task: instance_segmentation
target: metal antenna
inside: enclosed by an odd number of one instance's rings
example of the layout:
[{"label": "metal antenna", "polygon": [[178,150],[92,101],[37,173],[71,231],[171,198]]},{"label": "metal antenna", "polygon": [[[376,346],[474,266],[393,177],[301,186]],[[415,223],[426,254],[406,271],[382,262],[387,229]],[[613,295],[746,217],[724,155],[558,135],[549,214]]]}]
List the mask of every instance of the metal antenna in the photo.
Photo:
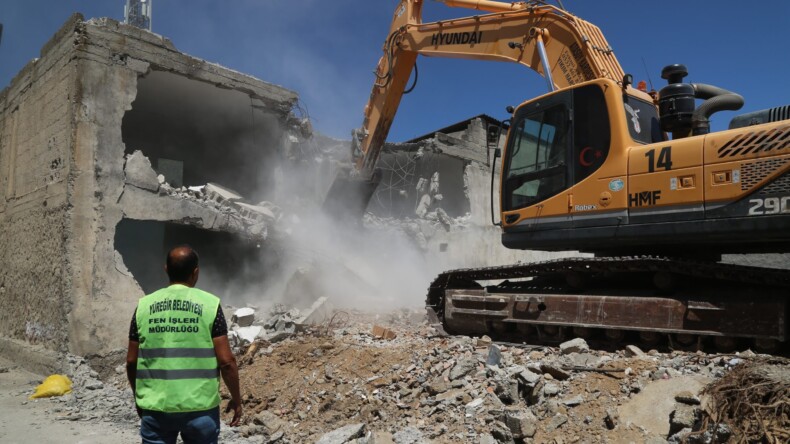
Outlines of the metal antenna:
[{"label": "metal antenna", "polygon": [[646,64],[645,59],[644,57],[641,57],[643,64],[643,66],[646,72],[650,86],[650,90],[653,91],[654,91],[654,86],[653,88],[652,80],[650,76],[649,71]]},{"label": "metal antenna", "polygon": [[125,12],[124,16],[125,18],[124,23],[146,30],[151,31],[152,19],[152,0],[126,0]]}]

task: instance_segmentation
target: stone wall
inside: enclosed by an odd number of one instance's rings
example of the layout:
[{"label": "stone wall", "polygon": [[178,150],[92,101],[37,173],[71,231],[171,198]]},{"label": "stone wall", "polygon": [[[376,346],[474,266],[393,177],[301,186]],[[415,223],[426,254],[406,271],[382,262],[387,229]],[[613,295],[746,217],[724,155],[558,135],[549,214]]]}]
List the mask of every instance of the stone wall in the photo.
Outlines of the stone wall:
[{"label": "stone wall", "polygon": [[59,350],[65,349],[68,343],[67,318],[71,309],[69,264],[64,261],[69,242],[68,222],[71,209],[67,198],[72,168],[74,137],[72,122],[76,63],[72,58],[72,44],[69,33],[77,22],[72,18],[41,51],[40,58],[27,64],[0,95],[0,298],[2,305],[0,312],[0,335]]}]

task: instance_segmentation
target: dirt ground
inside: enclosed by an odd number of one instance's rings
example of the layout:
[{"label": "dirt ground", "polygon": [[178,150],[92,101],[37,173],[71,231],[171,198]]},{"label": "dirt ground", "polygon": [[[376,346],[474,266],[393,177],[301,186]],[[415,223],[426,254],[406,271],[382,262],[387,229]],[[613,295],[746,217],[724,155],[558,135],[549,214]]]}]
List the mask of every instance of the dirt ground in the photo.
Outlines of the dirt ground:
[{"label": "dirt ground", "polygon": [[43,376],[25,371],[9,360],[0,358],[0,442],[7,444],[25,444],[32,443],[49,444],[72,443],[76,444],[131,443],[139,442],[137,425],[125,422],[112,422],[101,419],[83,421],[63,420],[52,414],[51,410],[61,404],[59,398],[47,398],[29,401],[28,397],[36,386],[41,383]]}]

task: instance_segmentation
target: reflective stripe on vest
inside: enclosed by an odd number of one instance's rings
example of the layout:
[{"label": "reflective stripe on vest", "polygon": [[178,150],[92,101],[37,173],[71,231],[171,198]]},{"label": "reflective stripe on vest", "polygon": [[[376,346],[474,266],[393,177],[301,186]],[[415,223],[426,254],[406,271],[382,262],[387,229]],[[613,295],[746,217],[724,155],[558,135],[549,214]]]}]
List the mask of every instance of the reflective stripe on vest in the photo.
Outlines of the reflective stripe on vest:
[{"label": "reflective stripe on vest", "polygon": [[139,350],[138,357],[143,359],[164,358],[202,358],[215,357],[215,352],[213,348],[160,348],[156,349],[143,349]]},{"label": "reflective stripe on vest", "polygon": [[140,338],[137,367],[136,396],[137,405],[142,409],[172,413],[208,410],[219,405],[219,372],[211,331],[220,300],[209,293],[182,285],[176,284],[142,298],[138,304],[136,319]]},{"label": "reflective stripe on vest", "polygon": [[137,379],[154,379],[169,380],[186,379],[209,378],[215,378],[219,376],[219,368],[213,369],[204,369],[173,370],[153,369],[143,369],[138,371],[137,375]]}]

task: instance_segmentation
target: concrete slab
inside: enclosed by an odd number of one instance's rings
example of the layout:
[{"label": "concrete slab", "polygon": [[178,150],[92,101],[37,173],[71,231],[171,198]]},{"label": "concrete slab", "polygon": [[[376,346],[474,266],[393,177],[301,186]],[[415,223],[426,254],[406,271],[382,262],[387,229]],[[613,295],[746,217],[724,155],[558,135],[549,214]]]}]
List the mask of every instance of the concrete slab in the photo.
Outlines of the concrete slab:
[{"label": "concrete slab", "polygon": [[711,382],[710,379],[699,376],[683,376],[669,379],[653,381],[646,385],[643,390],[626,403],[618,408],[620,423],[631,423],[645,429],[650,433],[658,436],[667,437],[670,430],[670,415],[676,406],[674,394],[687,391],[698,395],[704,386]]},{"label": "concrete slab", "polygon": [[137,187],[143,189],[155,192],[159,189],[159,181],[156,173],[153,169],[150,160],[138,150],[133,153],[126,156],[126,163],[124,169],[126,183]]}]

